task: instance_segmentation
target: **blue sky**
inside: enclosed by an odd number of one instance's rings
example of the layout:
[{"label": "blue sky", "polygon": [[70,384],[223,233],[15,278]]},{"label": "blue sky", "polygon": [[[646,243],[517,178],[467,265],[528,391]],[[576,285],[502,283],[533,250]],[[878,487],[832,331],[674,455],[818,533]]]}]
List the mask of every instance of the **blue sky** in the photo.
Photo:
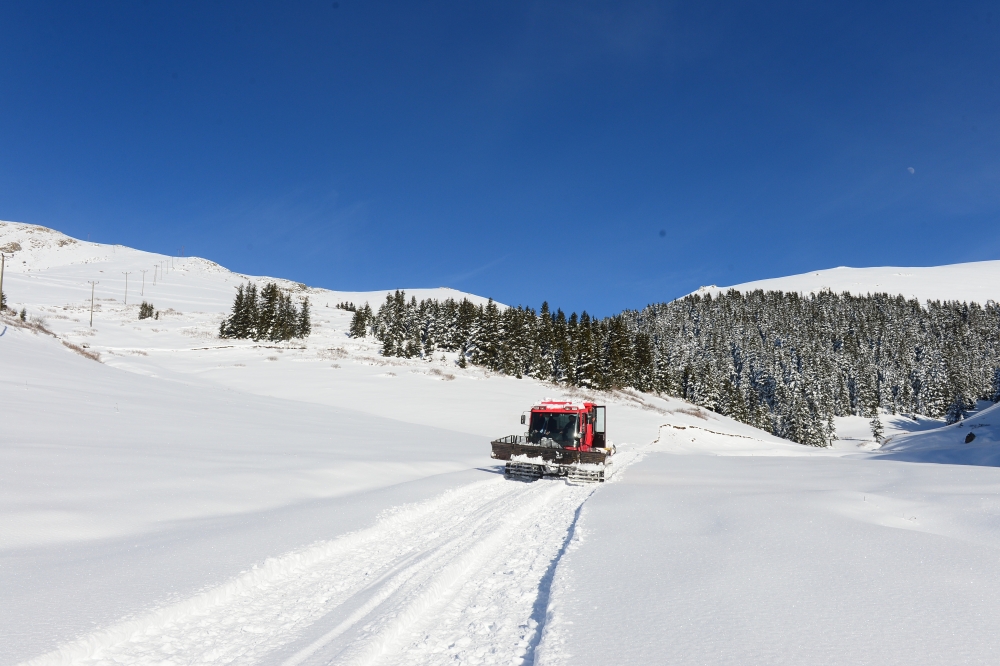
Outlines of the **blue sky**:
[{"label": "blue sky", "polygon": [[275,275],[340,290],[450,286],[514,304],[552,304],[602,315],[676,297],[707,283],[722,285],[840,265],[927,265],[1000,258],[1000,9],[993,3],[429,2],[150,2],[92,3],[0,2],[0,218],[51,226],[78,237],[163,252],[201,255],[241,272]]}]

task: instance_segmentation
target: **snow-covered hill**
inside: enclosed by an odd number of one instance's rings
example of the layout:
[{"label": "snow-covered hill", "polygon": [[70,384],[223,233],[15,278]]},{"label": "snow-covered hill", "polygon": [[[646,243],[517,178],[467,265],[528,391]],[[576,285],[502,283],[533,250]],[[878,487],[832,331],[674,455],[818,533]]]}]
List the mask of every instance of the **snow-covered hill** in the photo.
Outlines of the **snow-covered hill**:
[{"label": "snow-covered hill", "polygon": [[[220,314],[229,310],[237,285],[251,281],[259,285],[272,281],[310,297],[314,307],[334,307],[337,303],[350,302],[359,305],[368,302],[375,310],[385,301],[387,291],[351,292],[312,288],[289,280],[235,273],[211,261],[195,257],[174,257],[137,250],[119,245],[109,245],[82,241],[45,227],[20,223],[0,221],[0,250],[8,256],[6,270],[11,281],[5,285],[10,307],[71,304],[78,309],[85,299],[89,308],[92,281],[96,281],[95,298],[107,308],[109,304],[137,306],[143,299],[150,300],[160,309],[195,310]],[[407,295],[422,299],[467,298],[477,304],[484,303],[489,299],[448,288],[406,289]]]},{"label": "snow-covered hill", "polygon": [[[865,452],[866,442],[845,439],[835,450],[817,450],[790,443],[680,401],[627,391],[589,396],[607,404],[609,435],[620,447],[611,482],[597,486],[506,481],[488,455],[490,438],[520,431],[519,414],[541,396],[583,398],[583,392],[458,366],[448,353],[428,361],[380,357],[376,343],[347,336],[351,313],[333,307],[342,301],[382,303],[384,293],[348,294],[281,282],[312,299],[314,332],[308,339],[266,344],[215,337],[236,285],[247,279],[205,259],[176,258],[70,239],[49,229],[7,223],[0,227],[0,247],[12,256],[3,285],[12,307],[26,310],[27,322],[3,314],[0,342],[0,664],[334,664],[839,663],[989,663],[999,647],[991,621],[1000,614],[1000,536],[992,518],[1000,509],[1000,468],[900,463]],[[992,446],[983,425],[973,445],[952,444],[948,428],[939,432],[949,446]],[[152,301],[161,317],[138,321],[138,303]],[[450,290],[406,291],[419,297],[465,296]],[[91,280],[96,282],[94,325],[89,325]],[[126,306],[124,270],[131,272]]]},{"label": "snow-covered hill", "polygon": [[1000,260],[964,263],[933,267],[886,267],[858,268],[840,267],[790,276],[754,281],[727,287],[708,286],[697,289],[696,294],[716,294],[732,289],[744,292],[755,290],[813,293],[828,289],[836,293],[848,292],[857,295],[880,293],[901,294],[907,298],[915,298],[921,302],[928,300],[954,300],[984,304],[989,301],[1000,302]]}]

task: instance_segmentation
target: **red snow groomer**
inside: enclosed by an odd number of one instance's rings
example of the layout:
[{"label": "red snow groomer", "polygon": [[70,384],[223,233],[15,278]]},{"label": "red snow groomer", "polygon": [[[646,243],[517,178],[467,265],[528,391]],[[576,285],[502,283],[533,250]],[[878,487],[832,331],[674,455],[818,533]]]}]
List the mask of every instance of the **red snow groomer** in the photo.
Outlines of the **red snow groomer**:
[{"label": "red snow groomer", "polygon": [[544,476],[564,477],[571,481],[600,482],[605,481],[605,470],[615,450],[606,440],[605,407],[588,402],[551,401],[546,399],[531,408],[530,414],[521,414],[521,423],[529,426],[526,435],[513,435],[492,441],[492,458],[506,461],[505,476],[535,480]]}]

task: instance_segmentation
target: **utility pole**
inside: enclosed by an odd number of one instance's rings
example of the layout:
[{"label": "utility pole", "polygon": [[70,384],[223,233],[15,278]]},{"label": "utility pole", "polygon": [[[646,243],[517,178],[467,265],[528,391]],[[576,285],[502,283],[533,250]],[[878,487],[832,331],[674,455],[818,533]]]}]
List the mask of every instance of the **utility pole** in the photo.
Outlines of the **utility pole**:
[{"label": "utility pole", "polygon": [[100,282],[94,281],[88,281],[92,286],[92,295],[90,313],[90,327],[93,328],[93,319],[94,297],[94,289],[95,285]]},{"label": "utility pole", "polygon": [[142,276],[142,280],[141,297],[145,296],[144,295],[144,279],[145,273],[149,270],[147,269],[143,269],[141,270]]},{"label": "utility pole", "polygon": [[124,304],[127,305],[127,301],[128,281],[128,276],[130,272],[122,272],[125,276],[125,293]]},{"label": "utility pole", "polygon": [[3,277],[5,266],[5,254],[0,253],[0,302],[2,302],[3,286]]},{"label": "utility pole", "polygon": [[158,266],[154,265],[154,271],[153,282],[153,286],[157,285],[156,284],[157,268],[157,267]]}]

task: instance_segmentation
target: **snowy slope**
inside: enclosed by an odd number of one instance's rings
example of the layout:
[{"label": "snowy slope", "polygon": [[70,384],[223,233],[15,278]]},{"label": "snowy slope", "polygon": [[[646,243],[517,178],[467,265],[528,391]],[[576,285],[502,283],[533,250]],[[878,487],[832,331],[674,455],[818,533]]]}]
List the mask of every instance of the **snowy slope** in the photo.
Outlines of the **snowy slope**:
[{"label": "snowy slope", "polygon": [[995,404],[955,424],[943,426],[935,429],[896,437],[879,449],[878,454],[887,459],[955,464],[1000,466],[1000,404]]},{"label": "snowy slope", "polygon": [[[78,308],[86,301],[89,310],[91,291],[90,281],[96,281],[95,298],[105,309],[111,304],[122,305],[138,305],[143,299],[150,300],[160,309],[193,310],[220,313],[228,311],[237,285],[250,281],[259,285],[271,281],[309,296],[314,307],[331,307],[345,301],[359,305],[368,302],[375,310],[384,302],[387,292],[343,292],[312,288],[287,280],[233,273],[213,262],[195,257],[178,258],[137,250],[119,245],[109,245],[77,240],[51,229],[35,225],[0,221],[0,250],[8,255],[6,268],[10,282],[5,284],[10,308],[26,305],[63,305],[71,303]],[[421,299],[467,298],[477,304],[485,304],[488,299],[444,287],[433,289],[407,289],[406,294]],[[125,272],[129,272],[127,293]]]},{"label": "snowy slope", "polygon": [[732,289],[744,292],[755,290],[813,293],[828,289],[836,293],[849,292],[856,295],[875,293],[901,294],[907,298],[915,298],[921,302],[928,300],[955,300],[985,304],[989,301],[1000,302],[1000,260],[929,267],[884,267],[858,268],[840,267],[790,276],[754,281],[727,287],[708,286],[697,289],[696,294],[716,294]]},{"label": "snowy slope", "polygon": [[[306,341],[272,344],[217,339],[216,332],[237,284],[246,279],[204,259],[173,259],[120,247],[84,243],[29,225],[0,225],[0,246],[15,253],[3,285],[13,307],[27,309],[28,324],[4,317],[0,348],[0,664],[222,663],[311,664],[560,663],[862,663],[866,661],[921,663],[986,663],[999,646],[988,626],[1000,570],[992,555],[1000,543],[992,518],[1000,485],[997,468],[917,464],[877,459],[854,444],[823,452],[787,442],[685,403],[628,391],[590,396],[608,404],[609,435],[620,446],[611,483],[597,486],[505,481],[488,455],[489,438],[519,432],[520,411],[543,396],[584,397],[551,385],[458,367],[448,353],[429,361],[381,358],[376,343],[346,336],[351,314],[332,306],[344,300],[382,302],[385,293],[349,294],[282,283],[313,300],[314,332]],[[161,319],[137,321],[139,298],[154,302]],[[89,280],[99,281],[93,327],[89,327]],[[452,291],[413,291],[419,297],[464,296]],[[131,271],[126,306],[122,271]]]}]

